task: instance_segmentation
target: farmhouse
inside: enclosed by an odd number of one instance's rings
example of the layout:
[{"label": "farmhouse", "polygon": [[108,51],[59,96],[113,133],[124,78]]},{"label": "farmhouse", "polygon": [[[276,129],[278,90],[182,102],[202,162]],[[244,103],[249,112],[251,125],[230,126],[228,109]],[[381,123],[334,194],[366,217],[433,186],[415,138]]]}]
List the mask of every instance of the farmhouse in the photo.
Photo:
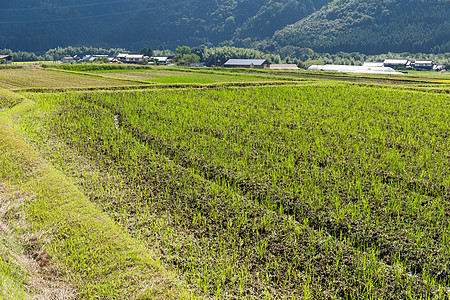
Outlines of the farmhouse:
[{"label": "farmhouse", "polygon": [[299,69],[297,65],[295,64],[271,64],[270,67],[270,69],[289,69],[294,70]]},{"label": "farmhouse", "polygon": [[148,62],[149,58],[149,57],[142,54],[123,53],[119,53],[116,57],[117,60],[122,62],[125,63],[144,63]]},{"label": "farmhouse", "polygon": [[146,56],[142,54],[130,54],[126,56],[125,61],[125,62],[129,63],[133,63],[146,62],[148,61],[148,56]]},{"label": "farmhouse", "polygon": [[8,55],[0,55],[0,62],[2,62],[4,64],[11,64],[13,60],[12,56]]},{"label": "farmhouse", "polygon": [[226,63],[225,61],[224,67],[235,68],[247,68],[266,69],[270,67],[270,65],[268,61],[264,59],[229,59]]},{"label": "farmhouse", "polygon": [[127,53],[119,53],[116,57],[117,60],[124,62],[126,58],[127,55],[130,55]]},{"label": "farmhouse", "polygon": [[63,57],[61,60],[62,63],[70,63],[74,62],[74,58],[70,56],[65,56],[67,57]]},{"label": "farmhouse", "polygon": [[433,70],[434,62],[430,60],[419,60],[414,62],[414,67],[415,69],[428,70]]},{"label": "farmhouse", "polygon": [[384,60],[384,67],[390,67],[396,69],[402,69],[411,68],[411,61],[410,61],[407,59],[393,59],[389,58]]},{"label": "farmhouse", "polygon": [[151,59],[158,62],[159,65],[166,65],[170,64],[169,57],[167,56],[153,56],[149,58]]}]

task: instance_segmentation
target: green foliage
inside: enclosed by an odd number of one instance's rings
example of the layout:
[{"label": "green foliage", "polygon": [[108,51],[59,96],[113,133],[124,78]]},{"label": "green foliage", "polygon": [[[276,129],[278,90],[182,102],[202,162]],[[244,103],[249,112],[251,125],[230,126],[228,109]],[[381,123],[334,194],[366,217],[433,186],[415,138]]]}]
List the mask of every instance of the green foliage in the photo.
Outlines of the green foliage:
[{"label": "green foliage", "polygon": [[211,66],[215,65],[216,61],[220,60],[223,65],[227,60],[232,58],[261,59],[263,58],[266,59],[272,63],[277,63],[281,61],[279,55],[273,54],[268,54],[258,50],[246,48],[241,48],[226,46],[221,47],[206,48],[203,55],[204,61],[207,66]]},{"label": "green foliage", "polygon": [[150,57],[153,56],[153,52],[154,53],[152,48],[151,47],[145,48],[145,47],[141,49],[139,53]]},{"label": "green foliage", "polygon": [[422,1],[414,0],[376,1],[358,0],[352,1],[338,0],[330,3],[319,11],[276,33],[273,40],[279,46],[292,46],[309,47],[319,52],[334,52],[342,51],[351,52],[356,51],[368,54],[375,54],[389,51],[398,52],[422,52],[441,53],[450,52],[449,42],[450,36],[450,20],[446,16],[450,15],[450,6],[447,1],[437,0],[430,0]]},{"label": "green foliage", "polygon": [[177,56],[182,56],[184,55],[191,54],[191,50],[190,47],[186,46],[181,46],[177,47],[175,52]]},{"label": "green foliage", "polygon": [[175,52],[176,54],[176,58],[177,64],[182,65],[188,65],[191,63],[196,63],[200,62],[200,57],[197,55],[192,53],[190,47],[186,46],[181,46],[177,47]]},{"label": "green foliage", "polygon": [[21,102],[23,99],[21,96],[15,93],[0,88],[0,111],[6,108],[10,108]]},{"label": "green foliage", "polygon": [[112,48],[108,49],[93,47],[89,46],[89,47],[85,46],[79,47],[67,46],[69,47],[59,47],[46,51],[44,57],[51,57],[55,60],[59,60],[65,56],[73,56],[77,55],[81,57],[85,55],[91,55],[95,54],[100,55],[107,55],[113,57],[120,52],[125,52],[125,50],[120,48]]}]

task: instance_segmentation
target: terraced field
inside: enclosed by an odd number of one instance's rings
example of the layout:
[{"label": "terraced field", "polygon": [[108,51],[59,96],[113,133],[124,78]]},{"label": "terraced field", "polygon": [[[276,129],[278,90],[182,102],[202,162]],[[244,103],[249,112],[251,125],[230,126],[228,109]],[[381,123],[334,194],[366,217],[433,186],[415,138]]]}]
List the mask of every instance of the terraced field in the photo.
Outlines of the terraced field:
[{"label": "terraced field", "polygon": [[[444,299],[450,296],[450,189],[448,126],[450,98],[444,85],[437,91],[423,89],[426,79],[411,82],[400,87],[397,82],[363,84],[356,76],[351,83],[329,79],[293,79],[306,74],[257,74],[265,80],[240,86],[201,86],[202,74],[196,88],[151,86],[144,89],[76,91],[22,94],[31,103],[29,108],[12,116],[15,129],[49,162],[65,176],[101,211],[113,220],[138,246],[156,257],[162,269],[154,273],[156,277],[166,274],[175,298],[259,299]],[[109,73],[127,76],[159,76],[158,72],[133,70]],[[88,298],[98,296],[99,289],[86,290],[81,288],[81,295]],[[77,270],[62,262],[60,267],[77,278]],[[245,79],[248,74],[221,70]],[[72,280],[76,289],[84,280]],[[119,299],[123,290],[115,289]]]},{"label": "terraced field", "polygon": [[23,67],[24,68],[0,70],[0,87],[11,90],[38,89],[54,89],[77,88],[103,88],[132,85],[132,83],[125,81],[110,79],[105,79],[98,77],[52,70],[43,69],[35,66]]}]

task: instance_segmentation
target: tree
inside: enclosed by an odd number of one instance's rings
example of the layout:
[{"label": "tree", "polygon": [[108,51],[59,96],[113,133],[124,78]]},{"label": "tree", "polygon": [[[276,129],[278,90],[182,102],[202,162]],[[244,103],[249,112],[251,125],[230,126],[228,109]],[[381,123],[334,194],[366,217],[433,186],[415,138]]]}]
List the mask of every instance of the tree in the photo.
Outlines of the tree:
[{"label": "tree", "polygon": [[181,56],[189,54],[191,54],[191,50],[190,47],[186,46],[180,46],[176,48],[176,55],[181,57]]},{"label": "tree", "polygon": [[153,49],[151,47],[145,48],[145,47],[141,49],[139,53],[150,57],[153,56]]},{"label": "tree", "polygon": [[198,56],[199,56],[200,60],[200,61],[204,61],[205,48],[198,47],[195,47],[191,48],[192,55],[193,54],[194,54]]},{"label": "tree", "polygon": [[187,46],[178,46],[176,50],[176,58],[177,64],[182,65],[187,65],[191,63],[195,63],[200,61],[200,59],[199,55],[192,53],[191,49]]}]

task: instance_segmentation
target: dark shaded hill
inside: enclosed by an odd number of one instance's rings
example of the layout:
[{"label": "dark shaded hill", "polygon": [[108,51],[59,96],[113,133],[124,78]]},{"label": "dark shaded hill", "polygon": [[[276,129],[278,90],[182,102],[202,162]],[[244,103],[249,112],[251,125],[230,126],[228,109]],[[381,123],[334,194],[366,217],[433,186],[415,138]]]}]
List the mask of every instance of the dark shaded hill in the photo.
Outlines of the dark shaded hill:
[{"label": "dark shaded hill", "polygon": [[34,51],[59,46],[88,44],[95,46],[138,48],[150,45],[155,48],[162,47],[175,47],[179,45],[210,45],[232,40],[238,43],[249,37],[253,40],[270,38],[275,31],[295,22],[319,9],[330,0],[243,0],[239,1],[229,0],[218,1],[202,0],[175,0],[171,1],[151,0],[113,0],[107,1],[65,0],[61,1],[51,0],[20,0],[8,2],[1,0],[0,5],[0,48],[8,48]]},{"label": "dark shaded hill", "polygon": [[318,52],[355,51],[371,54],[389,51],[400,52],[450,52],[450,1],[445,0],[335,0],[317,12],[282,30],[275,33],[274,40],[277,44],[282,46],[291,45],[311,48]]},{"label": "dark shaded hill", "polygon": [[139,0],[98,0],[94,2],[86,0],[64,0],[60,1],[54,0],[22,0],[8,1],[0,0],[0,48],[7,48],[34,51],[44,50],[58,46],[75,45],[105,45],[109,42],[100,40],[99,36],[113,25],[128,17],[127,11],[138,11],[143,8],[143,1]]},{"label": "dark shaded hill", "polygon": [[118,47],[134,50],[150,46],[155,49],[162,48],[174,48],[180,45],[203,46],[232,45],[246,47],[258,47],[262,50],[278,51],[281,47],[291,46],[313,49],[317,52],[357,51],[365,53],[407,52],[450,52],[449,31],[450,0],[262,0],[224,0],[220,1],[202,0],[97,0],[93,2],[85,0],[22,0],[10,1],[0,0],[0,49],[5,48],[16,50],[38,51],[56,47],[72,45],[76,46],[87,45],[98,47]]},{"label": "dark shaded hill", "polygon": [[154,0],[149,2],[146,9],[113,28],[104,36],[106,40],[111,41],[118,45],[130,45],[137,47],[146,43],[156,46],[160,45],[173,48],[179,45],[216,45],[225,41],[232,41],[236,44],[240,44],[244,39],[257,40],[270,38],[276,30],[282,29],[287,25],[307,16],[323,6],[328,0],[247,0],[239,1],[229,0],[217,1],[193,0],[189,1],[173,0],[170,6],[162,9],[150,9],[161,1]]}]

